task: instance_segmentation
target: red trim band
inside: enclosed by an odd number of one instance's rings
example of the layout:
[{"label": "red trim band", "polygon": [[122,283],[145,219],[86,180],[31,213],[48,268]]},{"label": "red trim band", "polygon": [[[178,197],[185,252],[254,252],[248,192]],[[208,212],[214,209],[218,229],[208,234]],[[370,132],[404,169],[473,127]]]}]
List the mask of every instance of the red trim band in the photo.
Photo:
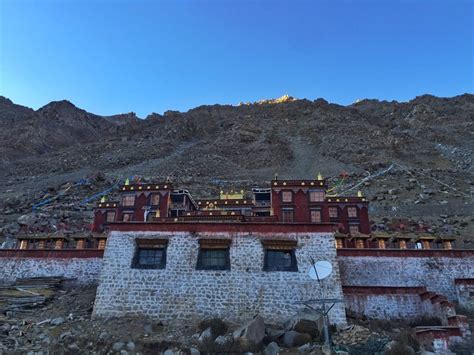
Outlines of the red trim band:
[{"label": "red trim band", "polygon": [[0,258],[44,258],[55,259],[92,258],[103,258],[104,250],[98,249],[64,249],[60,250],[38,249],[29,250],[13,249],[0,249]]},{"label": "red trim band", "polygon": [[382,295],[405,294],[414,294],[418,295],[426,291],[426,287],[406,287],[372,286],[342,286],[343,294],[355,295],[359,294],[368,295]]},{"label": "red trim band", "polygon": [[321,224],[299,223],[261,223],[245,222],[241,223],[237,222],[232,223],[226,222],[219,223],[199,222],[194,221],[189,223],[181,222],[126,222],[112,223],[107,225],[109,231],[137,232],[152,231],[181,232],[213,232],[217,233],[221,232],[248,233],[329,233],[334,233],[335,225],[331,223]]},{"label": "red trim band", "polygon": [[415,249],[356,249],[348,248],[346,249],[337,249],[337,256],[360,257],[451,257],[455,258],[474,257],[474,250],[451,250]]}]

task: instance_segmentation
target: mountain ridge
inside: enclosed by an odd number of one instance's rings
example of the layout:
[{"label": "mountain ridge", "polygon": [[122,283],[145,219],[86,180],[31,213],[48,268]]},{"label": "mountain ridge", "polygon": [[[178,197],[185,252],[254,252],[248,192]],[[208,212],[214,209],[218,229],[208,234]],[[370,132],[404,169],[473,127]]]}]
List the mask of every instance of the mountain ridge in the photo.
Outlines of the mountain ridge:
[{"label": "mountain ridge", "polygon": [[[66,184],[100,173],[110,182],[132,175],[138,175],[145,179],[172,179],[177,185],[189,188],[198,198],[211,196],[221,189],[231,187],[249,189],[256,184],[266,184],[277,172],[281,178],[313,178],[319,171],[336,183],[342,170],[350,174],[341,187],[348,188],[368,175],[396,164],[389,174],[360,187],[372,200],[371,214],[376,225],[394,217],[412,219],[414,223],[430,223],[438,232],[449,225],[453,232],[468,240],[474,231],[472,217],[473,207],[474,95],[465,94],[450,98],[440,98],[424,95],[404,103],[373,100],[363,100],[347,106],[330,103],[323,99],[293,99],[241,105],[203,105],[184,112],[167,111],[163,114],[152,113],[142,120],[133,113],[105,116],[95,115],[77,107],[69,101],[52,102],[35,111],[0,98],[0,177],[4,182],[0,189],[0,226],[10,226],[21,213],[28,213],[35,202]],[[99,184],[80,192],[71,198],[84,198],[88,192],[98,192]],[[87,220],[92,204],[76,216],[78,220]],[[67,209],[78,208],[72,203],[66,207],[60,203],[57,208]],[[458,222],[447,223],[446,215]],[[438,184],[437,180],[455,189]]]}]

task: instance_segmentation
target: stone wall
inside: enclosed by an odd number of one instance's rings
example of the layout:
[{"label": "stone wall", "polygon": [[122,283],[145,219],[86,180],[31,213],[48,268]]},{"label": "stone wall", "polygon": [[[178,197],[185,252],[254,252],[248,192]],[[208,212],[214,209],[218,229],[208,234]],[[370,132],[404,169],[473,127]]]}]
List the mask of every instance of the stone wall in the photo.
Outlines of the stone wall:
[{"label": "stone wall", "polygon": [[455,285],[458,302],[470,310],[474,310],[474,279],[455,279]]},{"label": "stone wall", "polygon": [[419,295],[415,294],[389,294],[385,295],[381,294],[372,294],[366,295],[346,293],[344,296],[347,309],[348,309],[357,314],[362,314],[373,319],[405,319],[403,320],[417,319],[423,315],[422,301]]},{"label": "stone wall", "polygon": [[60,276],[73,279],[76,284],[96,284],[102,267],[102,259],[98,252],[94,251],[89,255],[86,253],[75,255],[74,251],[56,251],[52,252],[53,256],[49,255],[47,251],[0,250],[0,284],[7,284],[12,283],[18,278],[42,277],[47,276]]},{"label": "stone wall", "polygon": [[342,286],[381,286],[408,287],[425,286],[428,290],[445,296],[452,300],[457,300],[455,284],[455,279],[474,278],[474,251],[446,251],[414,250],[410,251],[376,250],[338,250],[338,259],[342,282]]},{"label": "stone wall", "polygon": [[[305,233],[281,235],[267,235],[247,233],[200,233],[178,232],[169,233],[161,232],[122,232],[114,231],[109,234],[94,310],[95,316],[119,316],[127,314],[147,315],[164,320],[181,319],[192,320],[212,315],[231,320],[240,320],[249,318],[259,312],[267,321],[283,321],[304,307],[296,302],[319,297],[319,290],[316,282],[307,277],[311,257],[317,260],[329,260],[335,269],[328,279],[324,280],[326,297],[342,299],[342,293],[333,235],[329,233]],[[261,238],[298,240],[296,255],[299,272],[263,272],[264,251]],[[226,271],[195,270],[199,247],[198,238],[231,238],[230,253],[231,270]],[[140,237],[168,239],[166,268],[160,270],[132,269],[131,264],[135,247],[135,239]],[[346,323],[344,305],[338,303],[330,313],[331,322],[342,325]]]}]

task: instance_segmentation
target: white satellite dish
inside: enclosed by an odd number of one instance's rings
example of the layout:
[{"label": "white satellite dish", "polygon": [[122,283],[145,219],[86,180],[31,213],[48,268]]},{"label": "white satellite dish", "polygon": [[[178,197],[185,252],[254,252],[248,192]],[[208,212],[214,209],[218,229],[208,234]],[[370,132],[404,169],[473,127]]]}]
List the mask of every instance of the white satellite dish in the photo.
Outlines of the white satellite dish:
[{"label": "white satellite dish", "polygon": [[331,274],[332,270],[332,266],[330,262],[326,261],[319,261],[313,264],[308,271],[308,274],[311,279],[316,280],[322,280],[326,278]]}]

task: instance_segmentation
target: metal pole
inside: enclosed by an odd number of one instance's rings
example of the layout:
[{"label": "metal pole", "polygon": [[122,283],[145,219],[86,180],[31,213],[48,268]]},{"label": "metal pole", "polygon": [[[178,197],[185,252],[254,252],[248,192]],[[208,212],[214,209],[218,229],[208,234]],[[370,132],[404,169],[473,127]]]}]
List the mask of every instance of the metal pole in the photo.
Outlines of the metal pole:
[{"label": "metal pole", "polygon": [[329,346],[330,348],[329,328],[328,323],[328,316],[326,311],[326,307],[323,290],[322,287],[317,270],[315,266],[315,263],[313,258],[311,258],[311,260],[317,279],[322,303],[323,323],[323,328],[325,340],[325,345]]}]

